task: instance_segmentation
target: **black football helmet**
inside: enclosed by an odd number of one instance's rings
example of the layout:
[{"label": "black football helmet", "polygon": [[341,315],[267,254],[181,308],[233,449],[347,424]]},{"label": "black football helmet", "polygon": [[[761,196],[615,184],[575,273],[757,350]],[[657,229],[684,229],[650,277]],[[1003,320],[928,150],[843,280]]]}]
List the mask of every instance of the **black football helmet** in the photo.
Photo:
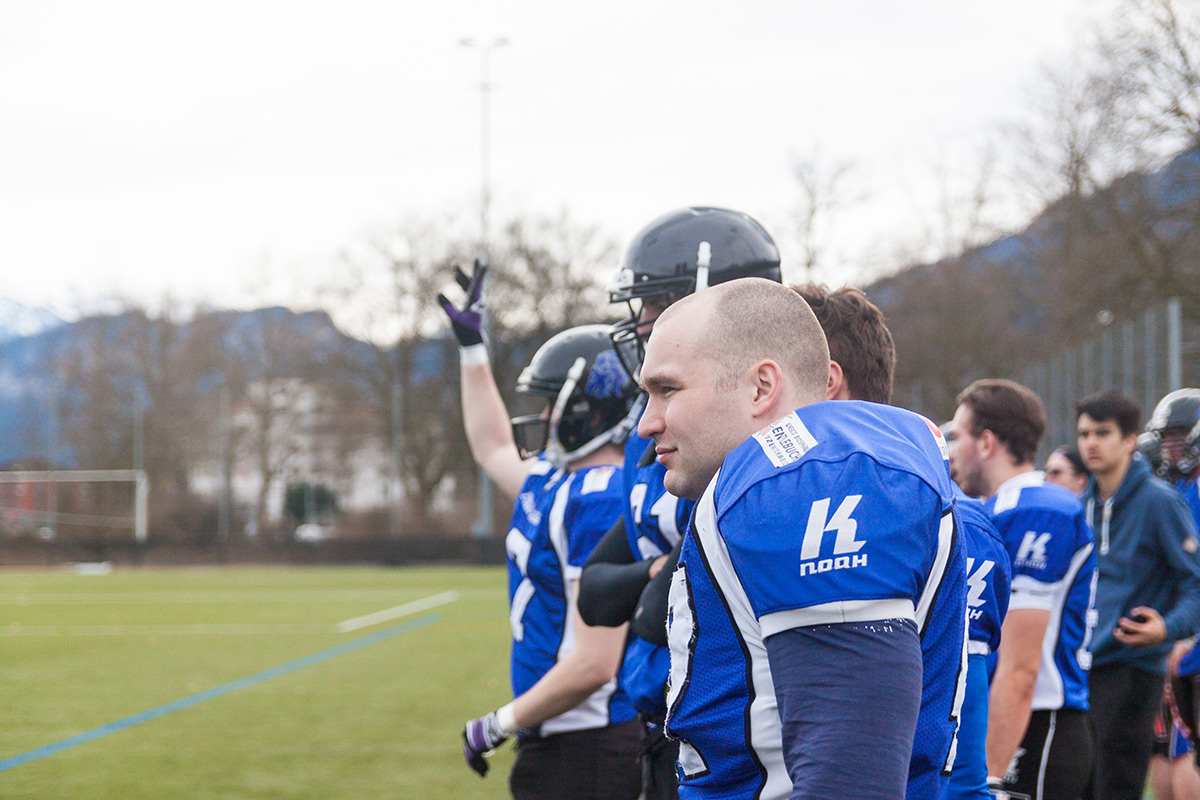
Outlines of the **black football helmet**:
[{"label": "black football helmet", "polygon": [[[1138,442],[1139,450],[1150,462],[1156,473],[1164,478],[1177,479],[1188,476],[1200,465],[1200,389],[1183,388],[1165,395],[1156,406]],[[1185,433],[1183,453],[1172,462],[1163,451],[1163,434],[1169,430],[1179,430]]]},{"label": "black football helmet", "polygon": [[709,286],[744,277],[761,277],[782,283],[779,252],[771,237],[757,221],[743,213],[721,208],[691,207],[669,213],[653,221],[636,235],[625,250],[617,273],[608,289],[610,301],[629,303],[630,316],[612,328],[612,341],[628,371],[635,375],[644,355],[644,337],[637,334],[643,303],[652,297],[665,305]]},{"label": "black football helmet", "polygon": [[638,419],[634,408],[638,393],[636,385],[613,351],[607,325],[583,325],[557,334],[542,345],[518,378],[516,390],[522,393],[548,398],[551,404],[542,413],[512,418],[513,434],[522,457],[527,458],[545,452],[548,459],[560,466],[589,454],[608,443],[622,444]]}]

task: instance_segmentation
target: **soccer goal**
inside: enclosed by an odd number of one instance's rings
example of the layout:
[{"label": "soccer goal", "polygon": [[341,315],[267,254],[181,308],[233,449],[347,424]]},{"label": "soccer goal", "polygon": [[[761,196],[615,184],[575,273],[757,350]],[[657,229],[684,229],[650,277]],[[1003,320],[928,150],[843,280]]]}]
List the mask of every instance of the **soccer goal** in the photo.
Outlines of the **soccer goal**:
[{"label": "soccer goal", "polygon": [[[43,520],[53,530],[60,523],[119,528],[132,527],[136,542],[147,542],[149,482],[145,470],[46,470],[42,471],[0,471],[0,485],[5,484],[32,489],[41,486],[52,489],[46,493],[50,499],[46,504],[24,503],[6,498],[0,511],[10,514]],[[63,484],[114,483],[132,483],[134,492],[132,517],[81,513],[59,510],[57,500],[57,488]]]}]

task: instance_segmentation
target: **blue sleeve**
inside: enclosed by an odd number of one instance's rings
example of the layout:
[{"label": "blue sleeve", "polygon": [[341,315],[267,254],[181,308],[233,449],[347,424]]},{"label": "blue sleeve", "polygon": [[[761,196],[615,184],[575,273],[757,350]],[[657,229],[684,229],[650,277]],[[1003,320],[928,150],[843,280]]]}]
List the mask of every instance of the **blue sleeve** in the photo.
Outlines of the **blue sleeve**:
[{"label": "blue sleeve", "polygon": [[884,622],[845,623],[784,631],[765,640],[781,722],[784,757],[793,785],[792,800],[852,797],[862,800],[894,800],[906,795],[910,759],[921,701],[922,681],[921,644],[912,622],[891,620]]},{"label": "blue sleeve", "polygon": [[1008,609],[1010,592],[1011,570],[1009,555],[989,522],[986,527],[972,519],[964,522],[963,528],[966,540],[969,559],[968,570],[968,600],[969,640],[986,646],[991,653],[998,648],[1003,621]]},{"label": "blue sleeve", "polygon": [[1167,559],[1176,573],[1176,604],[1164,617],[1169,642],[1194,635],[1200,628],[1200,557],[1197,552],[1197,529],[1191,511],[1183,497],[1172,490],[1169,495],[1170,502],[1160,504],[1159,538]]},{"label": "blue sleeve", "polygon": [[987,657],[981,654],[969,656],[966,693],[961,707],[956,756],[949,782],[947,800],[966,800],[971,797],[986,800],[990,797],[987,784],[986,741],[989,697]]},{"label": "blue sleeve", "polygon": [[[858,455],[836,462],[815,462],[754,484],[734,503],[720,512],[718,524],[757,618],[843,601],[914,601],[919,597],[937,553],[942,516],[949,507],[923,479],[903,471],[882,467],[869,457]],[[803,620],[776,626],[764,620],[764,632],[806,624]],[[889,611],[877,617],[859,616],[860,620],[906,616]]]}]

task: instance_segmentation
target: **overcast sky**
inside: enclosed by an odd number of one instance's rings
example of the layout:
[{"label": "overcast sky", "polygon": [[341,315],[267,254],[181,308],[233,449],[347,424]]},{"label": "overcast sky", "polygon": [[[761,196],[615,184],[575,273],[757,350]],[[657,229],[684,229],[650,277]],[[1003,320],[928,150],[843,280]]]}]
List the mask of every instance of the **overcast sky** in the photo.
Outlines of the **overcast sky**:
[{"label": "overcast sky", "polygon": [[0,297],[70,311],[118,294],[152,304],[169,295],[181,301],[226,304],[291,301],[336,266],[335,254],[373,228],[410,214],[476,213],[480,181],[479,52],[459,45],[462,37],[510,39],[492,58],[492,153],[495,214],[568,208],[576,220],[600,223],[622,241],[659,213],[688,204],[725,205],[747,211],[772,227],[797,199],[790,159],[817,146],[828,160],[853,160],[876,198],[840,246],[863,252],[910,235],[939,163],[950,153],[971,153],[981,132],[1020,113],[1040,63],[1065,57],[1095,12],[1086,0],[1010,0],[1002,5],[944,0],[665,2],[614,0],[605,3],[363,0],[181,3],[125,0],[0,2]]}]

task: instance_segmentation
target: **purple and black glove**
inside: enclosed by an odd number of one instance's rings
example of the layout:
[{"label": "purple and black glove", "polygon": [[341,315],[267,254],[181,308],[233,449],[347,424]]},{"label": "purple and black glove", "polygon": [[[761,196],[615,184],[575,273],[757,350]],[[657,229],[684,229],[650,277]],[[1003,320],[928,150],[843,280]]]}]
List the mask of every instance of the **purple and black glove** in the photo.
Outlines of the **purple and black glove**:
[{"label": "purple and black glove", "polygon": [[462,733],[464,756],[469,767],[482,777],[486,775],[489,766],[485,758],[509,737],[500,730],[495,711],[484,716],[467,722]]},{"label": "purple and black glove", "polygon": [[484,308],[482,299],[484,279],[489,268],[476,259],[472,273],[469,277],[460,267],[455,266],[455,279],[467,295],[462,307],[456,306],[443,294],[439,293],[437,297],[438,301],[450,320],[454,334],[462,347],[469,347],[483,343],[482,325]]}]

